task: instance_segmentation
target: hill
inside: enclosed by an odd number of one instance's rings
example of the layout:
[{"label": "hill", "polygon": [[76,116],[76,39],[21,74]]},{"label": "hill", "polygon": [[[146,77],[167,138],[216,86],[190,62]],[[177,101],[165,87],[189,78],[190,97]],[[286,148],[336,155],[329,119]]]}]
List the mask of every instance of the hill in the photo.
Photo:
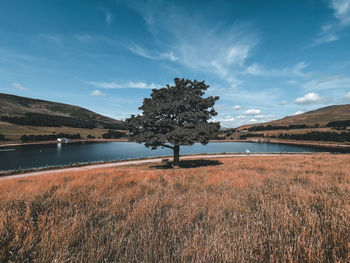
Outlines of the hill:
[{"label": "hill", "polygon": [[60,127],[62,126],[78,128],[107,128],[121,129],[125,126],[122,121],[116,120],[96,113],[81,107],[72,105],[48,101],[0,93],[0,117],[2,121],[14,124],[35,126],[54,127]]},{"label": "hill", "polygon": [[288,116],[284,118],[264,123],[245,125],[239,127],[236,129],[240,130],[256,126],[261,126],[261,125],[265,126],[269,125],[274,126],[281,126],[300,125],[304,125],[312,127],[318,126],[322,127],[323,126],[327,126],[328,122],[350,120],[350,103],[345,105],[337,105],[329,106],[303,113],[298,115]]}]

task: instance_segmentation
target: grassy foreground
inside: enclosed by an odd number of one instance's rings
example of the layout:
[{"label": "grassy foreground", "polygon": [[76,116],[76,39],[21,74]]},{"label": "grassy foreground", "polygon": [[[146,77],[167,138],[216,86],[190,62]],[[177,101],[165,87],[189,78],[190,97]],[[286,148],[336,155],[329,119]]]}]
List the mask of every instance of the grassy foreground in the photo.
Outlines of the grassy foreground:
[{"label": "grassy foreground", "polygon": [[0,262],[197,262],[350,262],[350,155],[315,155],[304,156],[249,157],[220,159],[221,164],[205,166],[205,161],[199,162],[200,168],[158,169],[150,165],[110,168],[52,176],[51,174],[35,177],[0,181]]}]

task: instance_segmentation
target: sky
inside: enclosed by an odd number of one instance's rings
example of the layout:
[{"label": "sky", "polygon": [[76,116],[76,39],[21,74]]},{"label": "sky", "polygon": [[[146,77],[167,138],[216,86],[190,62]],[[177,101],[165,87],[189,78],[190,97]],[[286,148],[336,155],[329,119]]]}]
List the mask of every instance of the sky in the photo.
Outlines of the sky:
[{"label": "sky", "polygon": [[214,121],[220,121],[223,128],[237,127],[243,124],[263,122],[301,113],[329,105],[350,103],[350,0],[271,0],[201,1],[125,0],[49,0],[0,0],[0,92],[77,105],[116,119],[126,119],[132,114],[138,114],[144,98],[149,96],[153,88],[160,88],[173,83],[174,77],[204,80],[210,87],[205,95],[221,97],[214,107],[219,112]]}]

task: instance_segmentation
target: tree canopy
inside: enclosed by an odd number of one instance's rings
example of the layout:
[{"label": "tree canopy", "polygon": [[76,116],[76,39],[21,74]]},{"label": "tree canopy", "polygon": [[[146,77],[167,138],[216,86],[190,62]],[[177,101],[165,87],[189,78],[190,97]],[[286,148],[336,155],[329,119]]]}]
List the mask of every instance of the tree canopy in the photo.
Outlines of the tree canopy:
[{"label": "tree canopy", "polygon": [[220,124],[217,122],[208,122],[212,117],[218,115],[214,108],[214,104],[220,98],[216,96],[204,97],[205,91],[210,87],[203,81],[175,78],[173,87],[167,83],[166,87],[159,89],[153,89],[150,98],[145,98],[142,106],[138,108],[143,112],[138,116],[133,115],[126,120],[128,129],[130,133],[129,140],[145,144],[145,146],[154,149],[160,146],[170,148],[174,150],[174,164],[179,163],[179,145],[192,145],[197,142],[207,144],[209,140],[216,137],[220,129]]}]

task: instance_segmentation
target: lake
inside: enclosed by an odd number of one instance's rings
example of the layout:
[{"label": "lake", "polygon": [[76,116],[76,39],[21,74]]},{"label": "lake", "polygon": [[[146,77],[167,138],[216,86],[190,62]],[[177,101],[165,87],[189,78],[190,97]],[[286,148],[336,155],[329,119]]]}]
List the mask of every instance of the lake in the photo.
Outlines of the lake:
[{"label": "lake", "polygon": [[[154,150],[145,147],[141,144],[126,142],[90,142],[80,143],[56,144],[42,144],[0,148],[0,171],[36,168],[54,166],[65,166],[80,163],[90,163],[102,161],[110,161],[143,158],[159,156],[172,156],[173,153],[171,149],[161,148]],[[239,142],[214,142],[204,146],[198,143],[191,146],[180,146],[180,155],[208,153],[245,153],[246,149],[249,149],[251,153],[262,153],[291,152],[295,153],[310,152],[336,152],[333,150],[304,146],[299,146],[279,144]]]}]

